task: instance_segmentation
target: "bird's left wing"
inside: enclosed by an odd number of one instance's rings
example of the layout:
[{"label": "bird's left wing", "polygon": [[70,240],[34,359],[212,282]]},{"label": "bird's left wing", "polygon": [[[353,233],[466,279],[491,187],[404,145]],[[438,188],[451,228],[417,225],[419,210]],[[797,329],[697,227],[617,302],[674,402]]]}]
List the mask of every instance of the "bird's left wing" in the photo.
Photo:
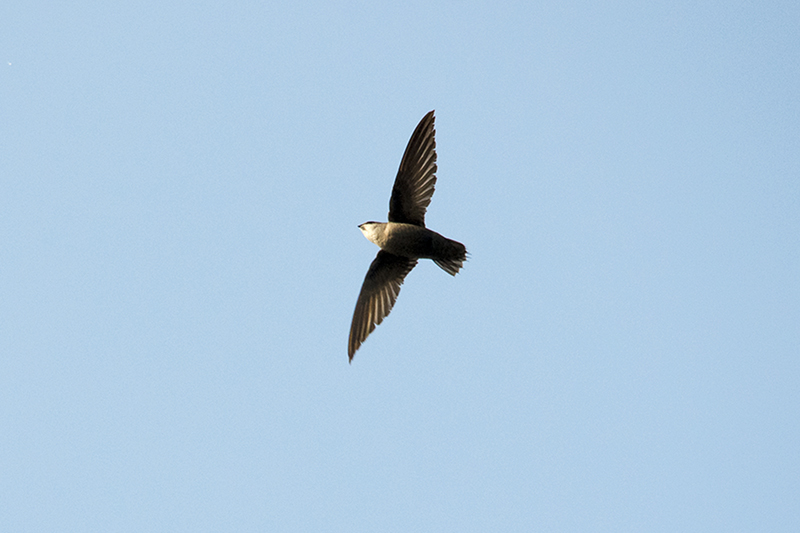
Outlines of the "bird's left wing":
[{"label": "bird's left wing", "polygon": [[392,222],[399,222],[412,224],[424,227],[425,214],[435,189],[437,167],[436,162],[434,118],[434,110],[425,115],[416,128],[410,139],[400,164],[392,192],[388,220]]},{"label": "bird's left wing", "polygon": [[356,351],[368,336],[383,320],[390,312],[400,291],[400,287],[406,276],[416,264],[418,260],[398,256],[381,250],[370,266],[363,283],[356,305],[351,325],[348,346],[348,355],[351,362]]}]

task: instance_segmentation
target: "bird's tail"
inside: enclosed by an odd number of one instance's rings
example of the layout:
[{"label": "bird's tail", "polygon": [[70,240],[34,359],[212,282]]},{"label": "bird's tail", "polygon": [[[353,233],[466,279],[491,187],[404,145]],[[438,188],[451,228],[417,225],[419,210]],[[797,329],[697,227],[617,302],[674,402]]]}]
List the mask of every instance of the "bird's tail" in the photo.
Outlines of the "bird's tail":
[{"label": "bird's tail", "polygon": [[467,251],[464,245],[456,241],[444,238],[444,242],[440,244],[436,259],[433,260],[438,266],[451,275],[455,276],[458,271],[463,267],[463,263],[467,258]]}]

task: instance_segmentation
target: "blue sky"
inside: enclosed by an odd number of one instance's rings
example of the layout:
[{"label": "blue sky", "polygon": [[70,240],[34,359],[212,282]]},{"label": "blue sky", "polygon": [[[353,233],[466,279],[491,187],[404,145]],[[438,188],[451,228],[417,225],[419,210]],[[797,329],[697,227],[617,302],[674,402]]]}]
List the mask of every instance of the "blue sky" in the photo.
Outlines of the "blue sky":
[{"label": "blue sky", "polygon": [[[797,531],[800,526],[800,98],[800,8],[796,2],[310,3],[214,2],[30,2],[0,6],[0,488],[0,530],[23,531]],[[377,249],[356,227],[366,220],[385,220],[391,187],[405,144],[422,115],[435,108],[440,181],[427,215],[428,226],[467,245],[472,257],[455,279],[425,260],[409,275],[394,310],[347,364],[348,326],[361,283]]]}]

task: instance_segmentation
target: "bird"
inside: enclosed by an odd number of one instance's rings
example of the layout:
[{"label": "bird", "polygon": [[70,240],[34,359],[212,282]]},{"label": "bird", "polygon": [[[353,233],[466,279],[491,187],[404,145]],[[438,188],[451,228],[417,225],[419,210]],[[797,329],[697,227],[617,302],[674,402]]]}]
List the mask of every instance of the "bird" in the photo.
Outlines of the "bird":
[{"label": "bird", "polygon": [[412,134],[403,156],[395,179],[389,204],[388,222],[368,221],[358,226],[365,237],[381,248],[371,264],[364,279],[356,304],[349,333],[348,356],[351,364],[355,353],[370,334],[391,312],[405,278],[421,258],[431,259],[448,274],[455,276],[467,258],[467,248],[461,243],[447,238],[425,227],[425,215],[435,189],[437,166],[433,109],[423,117]]}]

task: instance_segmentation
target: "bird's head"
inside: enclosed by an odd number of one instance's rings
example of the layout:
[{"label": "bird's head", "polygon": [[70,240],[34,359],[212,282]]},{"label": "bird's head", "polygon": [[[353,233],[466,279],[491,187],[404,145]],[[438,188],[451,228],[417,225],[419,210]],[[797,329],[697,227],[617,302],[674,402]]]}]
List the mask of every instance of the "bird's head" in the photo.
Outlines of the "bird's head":
[{"label": "bird's head", "polygon": [[380,245],[378,241],[383,234],[383,229],[385,225],[381,223],[372,221],[369,221],[359,225],[359,228],[362,232],[365,237],[372,242]]},{"label": "bird's head", "polygon": [[358,226],[360,228],[362,232],[366,233],[374,229],[379,223],[377,222],[372,221],[368,221],[368,222],[363,223]]}]

